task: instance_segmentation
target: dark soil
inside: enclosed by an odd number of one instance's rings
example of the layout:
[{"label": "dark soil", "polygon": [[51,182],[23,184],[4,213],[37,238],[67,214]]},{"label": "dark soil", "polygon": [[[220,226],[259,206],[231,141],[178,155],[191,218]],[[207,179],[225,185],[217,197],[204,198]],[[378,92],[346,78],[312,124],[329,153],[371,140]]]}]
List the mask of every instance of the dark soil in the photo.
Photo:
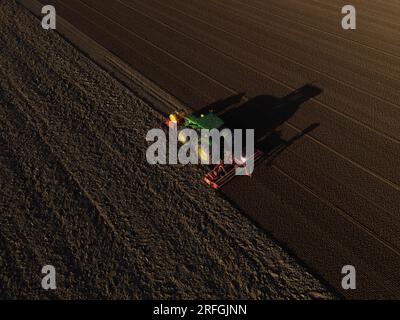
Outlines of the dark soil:
[{"label": "dark soil", "polygon": [[[149,166],[145,158],[146,145],[145,136],[149,129],[160,127],[161,116],[54,32],[43,31],[38,20],[12,0],[0,2],[0,271],[0,298],[49,299],[125,299],[218,298],[283,299],[334,298],[326,288],[264,233],[221,197],[199,182],[204,169],[197,167]],[[54,265],[57,272],[57,290],[47,292],[41,288],[42,267],[48,264]]]}]

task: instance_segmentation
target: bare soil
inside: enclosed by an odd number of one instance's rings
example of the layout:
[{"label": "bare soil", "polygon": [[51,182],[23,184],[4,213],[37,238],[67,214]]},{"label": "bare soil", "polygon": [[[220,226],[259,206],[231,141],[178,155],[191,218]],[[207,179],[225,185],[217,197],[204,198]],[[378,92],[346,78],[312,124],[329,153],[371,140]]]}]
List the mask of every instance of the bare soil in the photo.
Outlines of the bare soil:
[{"label": "bare soil", "polygon": [[[362,299],[399,299],[400,295],[400,191],[400,40],[399,28],[400,4],[397,0],[352,1],[357,10],[357,29],[349,31],[342,28],[342,7],[348,3],[343,0],[245,0],[106,0],[45,0],[57,7],[58,14],[82,34],[106,48],[111,54],[142,74],[185,105],[196,111],[244,92],[247,102],[237,106],[236,126],[272,131],[284,145],[302,132],[306,132],[273,160],[260,163],[252,178],[236,178],[222,190],[224,195],[260,226],[314,270],[345,298]],[[355,266],[357,273],[357,290],[343,290],[341,269],[348,264]],[[288,100],[295,90],[311,83],[321,91],[315,95],[304,94]],[[32,0],[18,0],[25,4]]]},{"label": "bare soil", "polygon": [[[39,21],[13,0],[0,1],[0,277],[0,298],[5,299],[40,299],[47,298],[70,299],[136,299],[209,298],[290,299],[335,298],[333,294],[291,256],[222,197],[199,182],[205,169],[197,167],[149,166],[145,159],[147,130],[160,126],[162,119],[160,115],[54,32],[44,32]],[[41,267],[48,264],[55,265],[57,273],[57,290],[46,292],[41,287]]]}]

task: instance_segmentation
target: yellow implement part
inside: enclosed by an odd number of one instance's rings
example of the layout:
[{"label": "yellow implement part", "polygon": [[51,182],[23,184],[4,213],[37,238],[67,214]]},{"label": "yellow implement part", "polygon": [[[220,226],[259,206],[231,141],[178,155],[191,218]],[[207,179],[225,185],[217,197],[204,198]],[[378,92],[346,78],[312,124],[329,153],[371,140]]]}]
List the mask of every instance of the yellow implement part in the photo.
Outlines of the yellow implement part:
[{"label": "yellow implement part", "polygon": [[198,153],[201,160],[205,162],[208,162],[209,160],[209,154],[207,154],[200,146],[198,149]]},{"label": "yellow implement part", "polygon": [[186,113],[180,112],[176,112],[172,114],[169,117],[169,118],[173,123],[178,124],[184,120],[185,114]]}]

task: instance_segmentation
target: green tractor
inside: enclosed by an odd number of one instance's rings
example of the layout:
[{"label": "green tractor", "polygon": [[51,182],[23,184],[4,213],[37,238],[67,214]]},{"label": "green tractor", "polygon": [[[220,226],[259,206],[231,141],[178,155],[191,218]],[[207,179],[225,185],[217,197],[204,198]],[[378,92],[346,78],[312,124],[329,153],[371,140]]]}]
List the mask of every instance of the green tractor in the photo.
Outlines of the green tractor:
[{"label": "green tractor", "polygon": [[[208,130],[217,129],[222,130],[225,126],[224,121],[214,113],[210,112],[204,116],[204,114],[198,115],[193,114],[189,115],[183,112],[175,112],[169,116],[169,120],[166,120],[166,125],[172,128],[181,129],[190,128],[196,130],[200,130],[204,129]],[[215,189],[219,189],[235,177],[236,173],[236,168],[245,166],[248,159],[234,159],[232,155],[232,163],[225,164],[221,162],[212,166],[212,170],[204,176],[203,180],[206,184]],[[209,152],[206,152],[199,146],[198,151],[199,158],[206,163],[210,163],[210,156]],[[251,157],[256,163],[264,157],[264,153],[257,149]],[[210,147],[212,143],[210,137],[201,137],[201,145],[207,145]],[[187,136],[180,131],[178,134],[178,140],[183,144],[187,143]]]},{"label": "green tractor", "polygon": [[[217,129],[221,129],[224,125],[224,121],[214,113],[210,112],[206,115],[202,114],[199,116],[192,114],[188,115],[183,112],[175,112],[169,116],[169,119],[165,122],[169,127],[173,126],[177,126],[177,128],[190,128],[196,130],[200,130],[204,129],[208,130]],[[200,146],[198,152],[199,156],[203,161],[208,162],[210,157],[208,153],[204,151]],[[183,144],[187,143],[187,137],[181,131],[178,135],[178,140]],[[209,144],[209,138],[201,138],[203,143]]]}]

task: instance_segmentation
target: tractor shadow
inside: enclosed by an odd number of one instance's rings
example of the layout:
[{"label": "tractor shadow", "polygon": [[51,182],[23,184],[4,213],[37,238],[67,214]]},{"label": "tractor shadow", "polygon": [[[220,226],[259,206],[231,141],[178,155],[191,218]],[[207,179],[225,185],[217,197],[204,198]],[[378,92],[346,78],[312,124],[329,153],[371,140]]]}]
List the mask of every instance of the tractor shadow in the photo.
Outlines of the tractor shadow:
[{"label": "tractor shadow", "polygon": [[236,95],[220,101],[218,101],[200,111],[211,110],[224,120],[227,127],[233,129],[254,129],[256,148],[270,155],[277,155],[306,134],[317,128],[319,124],[312,124],[297,135],[289,140],[284,140],[279,128],[293,116],[305,102],[321,94],[323,90],[311,84],[306,85],[281,98],[268,95],[259,95],[243,103],[244,94]]}]

